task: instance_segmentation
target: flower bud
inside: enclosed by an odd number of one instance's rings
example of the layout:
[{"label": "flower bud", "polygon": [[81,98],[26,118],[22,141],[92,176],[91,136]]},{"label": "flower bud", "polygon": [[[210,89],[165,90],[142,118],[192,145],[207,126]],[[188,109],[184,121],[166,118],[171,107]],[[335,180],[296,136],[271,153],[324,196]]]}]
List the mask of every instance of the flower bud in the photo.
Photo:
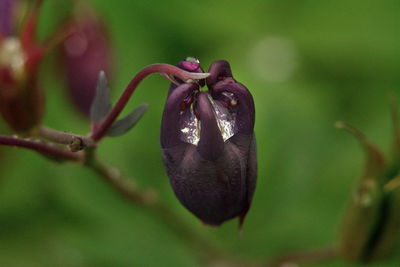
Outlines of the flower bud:
[{"label": "flower bud", "polygon": [[37,53],[29,48],[25,49],[18,38],[14,37],[8,37],[0,41],[0,113],[8,124],[14,131],[22,133],[30,131],[35,126],[39,124],[42,118],[43,114],[44,98],[43,93],[38,86],[37,78],[39,61],[37,57]]},{"label": "flower bud", "polygon": [[[161,142],[164,164],[173,189],[180,202],[190,211],[206,224],[217,226],[230,219],[240,216],[240,226],[249,210],[256,183],[257,168],[255,135],[253,130],[254,126],[255,110],[252,96],[246,87],[236,81],[231,74],[229,63],[225,61],[215,61],[209,69],[210,76],[206,81],[209,92],[200,91],[201,83],[197,82],[189,83],[181,83],[177,86],[171,86],[163,114],[161,130]],[[181,62],[179,66],[187,71],[194,64],[186,64]]]},{"label": "flower bud", "polygon": [[87,116],[90,112],[90,107],[95,95],[96,86],[99,72],[104,70],[109,78],[111,70],[111,50],[109,40],[106,33],[106,26],[90,11],[81,11],[73,23],[73,29],[71,35],[65,40],[62,52],[62,58],[65,68],[65,74],[68,91],[72,101],[79,110]]},{"label": "flower bud", "polygon": [[44,96],[42,91],[38,85],[38,75],[39,67],[44,51],[43,47],[36,41],[36,29],[40,6],[40,2],[32,5],[25,17],[24,23],[18,36],[15,33],[15,23],[21,7],[23,9],[22,1],[16,0],[11,1],[5,0],[1,0],[0,3],[0,101],[0,113],[9,126],[16,132],[25,134],[31,131],[40,124],[44,112]]}]

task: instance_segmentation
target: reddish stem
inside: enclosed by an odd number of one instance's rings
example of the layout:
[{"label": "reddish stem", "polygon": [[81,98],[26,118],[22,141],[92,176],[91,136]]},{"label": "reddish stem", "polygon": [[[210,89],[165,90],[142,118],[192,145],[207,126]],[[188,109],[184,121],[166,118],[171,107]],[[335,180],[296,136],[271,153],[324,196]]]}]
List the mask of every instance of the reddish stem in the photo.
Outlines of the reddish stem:
[{"label": "reddish stem", "polygon": [[50,156],[54,156],[54,157],[72,161],[79,161],[82,159],[81,154],[75,153],[52,146],[47,144],[40,141],[29,140],[27,139],[23,139],[15,137],[3,136],[0,135],[0,145],[4,145],[8,146],[25,148]]},{"label": "reddish stem", "polygon": [[144,68],[138,73],[135,76],[128,85],[116,104],[108,115],[103,122],[99,125],[95,125],[92,131],[91,136],[94,141],[99,141],[107,132],[109,128],[119,115],[128,102],[132,94],[141,81],[150,74],[157,73],[172,75],[177,77],[184,81],[191,79],[196,80],[205,79],[210,75],[207,73],[190,73],[172,65],[166,64],[154,64],[148,66]]},{"label": "reddish stem", "polygon": [[41,5],[42,5],[43,1],[44,0],[34,0],[27,15],[26,20],[22,29],[21,36],[21,41],[22,45],[24,48],[24,50],[29,50],[35,45],[36,41],[37,23]]}]

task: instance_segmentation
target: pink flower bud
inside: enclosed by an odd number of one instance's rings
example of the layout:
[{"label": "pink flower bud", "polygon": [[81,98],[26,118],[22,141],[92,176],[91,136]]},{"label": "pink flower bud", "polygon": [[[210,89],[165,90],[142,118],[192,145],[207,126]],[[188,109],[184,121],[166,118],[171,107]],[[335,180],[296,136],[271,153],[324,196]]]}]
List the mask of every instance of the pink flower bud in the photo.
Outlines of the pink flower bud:
[{"label": "pink flower bud", "polygon": [[99,72],[103,70],[109,78],[111,69],[111,52],[109,40],[106,33],[106,27],[100,20],[91,13],[86,16],[80,15],[73,23],[73,30],[71,35],[65,40],[62,52],[62,57],[65,68],[66,83],[68,87],[68,91],[73,103],[86,115],[89,115],[90,107],[95,95],[96,86]]},{"label": "pink flower bud", "polygon": [[39,124],[42,118],[44,109],[44,96],[38,85],[37,78],[39,63],[38,51],[33,48],[24,48],[19,38],[13,37],[9,37],[0,41],[0,112],[4,119],[13,130],[21,133],[30,131],[35,126]]}]

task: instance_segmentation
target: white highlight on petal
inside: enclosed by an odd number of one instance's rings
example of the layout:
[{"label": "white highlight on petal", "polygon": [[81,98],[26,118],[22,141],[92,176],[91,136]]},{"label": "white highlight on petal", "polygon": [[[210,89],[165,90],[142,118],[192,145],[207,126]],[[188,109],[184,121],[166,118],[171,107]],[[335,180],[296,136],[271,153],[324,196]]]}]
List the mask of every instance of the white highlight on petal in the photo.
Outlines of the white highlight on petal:
[{"label": "white highlight on petal", "polygon": [[[217,119],[218,126],[221,132],[224,141],[228,140],[231,137],[235,134],[235,128],[236,114],[232,113],[224,106],[217,101],[215,101],[209,94],[208,96],[210,101],[214,109],[214,113]],[[197,119],[192,110],[187,110],[180,113],[182,125],[181,132],[181,139],[185,142],[197,145],[200,139],[200,134],[201,122]]]},{"label": "white highlight on petal", "polygon": [[199,122],[195,115],[194,115],[192,110],[184,112],[181,112],[181,117],[182,123],[184,127],[181,130],[181,139],[185,142],[190,143],[194,145],[197,145],[200,139],[200,127]]}]

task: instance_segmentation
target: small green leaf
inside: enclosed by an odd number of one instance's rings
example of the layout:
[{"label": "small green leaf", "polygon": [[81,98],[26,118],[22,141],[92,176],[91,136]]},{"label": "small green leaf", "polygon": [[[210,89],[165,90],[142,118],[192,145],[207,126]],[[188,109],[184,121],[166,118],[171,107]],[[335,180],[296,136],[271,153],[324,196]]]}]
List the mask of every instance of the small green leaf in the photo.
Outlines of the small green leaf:
[{"label": "small green leaf", "polygon": [[363,173],[355,190],[352,194],[343,218],[339,248],[341,256],[347,260],[353,262],[361,262],[369,260],[369,254],[372,247],[371,241],[374,241],[374,236],[379,225],[380,221],[380,217],[384,203],[384,197],[383,186],[385,182],[385,172],[386,166],[384,157],[380,150],[366,138],[367,137],[353,126],[343,122],[337,122],[336,127],[344,129],[348,131],[356,137],[364,149],[365,153],[365,163]]},{"label": "small green leaf", "polygon": [[96,90],[96,94],[92,104],[91,107],[90,114],[90,118],[92,123],[95,124],[102,122],[107,115],[111,110],[112,106],[110,98],[108,85],[106,77],[104,71],[100,71]]},{"label": "small green leaf", "polygon": [[383,186],[386,181],[384,180],[384,176],[386,168],[386,165],[384,157],[382,153],[374,144],[369,141],[365,135],[353,126],[347,123],[343,122],[337,122],[335,127],[344,129],[353,134],[355,138],[359,141],[363,148],[364,148],[365,152],[366,161],[364,167],[364,172],[361,179],[362,180],[365,178],[371,178],[376,179],[377,183]]},{"label": "small green leaf", "polygon": [[147,109],[148,105],[146,104],[142,104],[144,105],[141,105],[135,109],[125,117],[113,123],[107,133],[108,136],[115,137],[120,136],[124,134],[134,127],[144,114]]}]

